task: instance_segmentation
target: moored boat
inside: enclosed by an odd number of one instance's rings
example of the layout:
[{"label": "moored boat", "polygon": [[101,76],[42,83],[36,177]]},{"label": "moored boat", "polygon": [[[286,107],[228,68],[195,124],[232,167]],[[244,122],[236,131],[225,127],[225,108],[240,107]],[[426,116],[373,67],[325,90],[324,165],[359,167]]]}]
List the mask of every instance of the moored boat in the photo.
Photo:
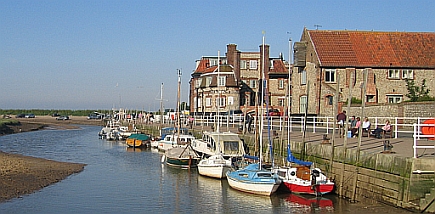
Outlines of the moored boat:
[{"label": "moored boat", "polygon": [[164,157],[167,165],[175,167],[186,168],[196,167],[200,159],[200,156],[193,150],[189,144],[186,145],[178,147],[175,147],[171,148],[165,151],[165,153]]},{"label": "moored boat", "polygon": [[226,158],[230,158],[237,157],[241,158],[245,153],[243,141],[240,138],[238,134],[230,132],[210,132],[204,131],[201,139],[196,139],[192,141],[192,147],[200,154],[206,157],[208,157],[216,154],[220,154]]},{"label": "moored boat", "polygon": [[126,143],[128,147],[149,147],[150,145],[150,138],[148,135],[142,134],[132,134],[126,139]]},{"label": "moored boat", "polygon": [[201,175],[220,179],[226,177],[226,173],[231,170],[232,166],[232,164],[231,159],[226,159],[220,154],[216,154],[218,155],[213,155],[207,158],[201,160],[198,165],[198,173]]},{"label": "moored boat", "polygon": [[253,163],[255,164],[250,164],[246,167],[242,169],[234,171],[227,172],[227,178],[229,186],[240,191],[249,193],[269,196],[276,192],[281,183],[281,181],[278,176],[269,170],[262,169],[258,163]]},{"label": "moored boat", "polygon": [[190,135],[180,135],[175,134],[171,135],[166,135],[164,139],[162,140],[157,141],[157,148],[161,151],[166,151],[171,148],[182,146],[188,144],[190,144],[195,138],[194,136]]},{"label": "moored boat", "polygon": [[329,193],[333,191],[335,186],[334,182],[327,178],[327,176],[318,168],[311,168],[312,164],[311,162],[302,161],[295,158],[292,154],[290,150],[290,145],[288,145],[288,154],[287,161],[291,163],[296,163],[298,166],[286,168],[279,168],[275,170],[275,171],[283,181],[283,183],[287,190],[292,193],[305,194],[309,194],[319,196]]}]

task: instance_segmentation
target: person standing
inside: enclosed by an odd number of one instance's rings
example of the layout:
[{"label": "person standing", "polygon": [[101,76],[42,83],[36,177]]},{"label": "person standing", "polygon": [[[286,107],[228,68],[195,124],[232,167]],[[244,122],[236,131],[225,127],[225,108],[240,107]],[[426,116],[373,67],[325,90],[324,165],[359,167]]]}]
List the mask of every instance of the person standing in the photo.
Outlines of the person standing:
[{"label": "person standing", "polygon": [[343,111],[337,115],[337,121],[339,129],[339,132],[340,138],[343,134],[344,136],[344,129],[343,131],[344,123],[345,122],[347,117],[346,115],[346,111]]}]

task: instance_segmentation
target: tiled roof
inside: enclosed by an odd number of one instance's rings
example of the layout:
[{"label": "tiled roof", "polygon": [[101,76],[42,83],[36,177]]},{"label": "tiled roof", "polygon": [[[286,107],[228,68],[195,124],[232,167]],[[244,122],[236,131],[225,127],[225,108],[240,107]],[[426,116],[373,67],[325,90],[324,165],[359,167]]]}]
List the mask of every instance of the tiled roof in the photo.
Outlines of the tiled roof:
[{"label": "tiled roof", "polygon": [[213,72],[216,68],[217,70],[217,66],[213,66],[209,67],[209,60],[207,59],[201,59],[200,62],[197,67],[194,73],[208,73]]},{"label": "tiled roof", "polygon": [[391,67],[414,68],[435,68],[435,33],[403,32],[385,32],[363,31],[337,31],[315,30],[307,30],[319,58],[321,66],[348,67]]},{"label": "tiled roof", "polygon": [[275,60],[271,61],[273,62],[273,69],[270,70],[271,73],[288,73],[288,70],[285,65],[283,61],[281,60]]}]

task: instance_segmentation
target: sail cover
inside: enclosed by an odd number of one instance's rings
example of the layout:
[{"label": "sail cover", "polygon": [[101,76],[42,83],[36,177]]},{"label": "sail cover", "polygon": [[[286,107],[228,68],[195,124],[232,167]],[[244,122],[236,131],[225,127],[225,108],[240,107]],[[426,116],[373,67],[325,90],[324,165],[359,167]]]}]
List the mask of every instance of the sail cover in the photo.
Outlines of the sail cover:
[{"label": "sail cover", "polygon": [[312,162],[303,161],[298,159],[292,155],[290,148],[290,146],[288,143],[287,150],[288,152],[287,161],[290,162],[300,165],[309,166],[313,165],[312,164]]}]

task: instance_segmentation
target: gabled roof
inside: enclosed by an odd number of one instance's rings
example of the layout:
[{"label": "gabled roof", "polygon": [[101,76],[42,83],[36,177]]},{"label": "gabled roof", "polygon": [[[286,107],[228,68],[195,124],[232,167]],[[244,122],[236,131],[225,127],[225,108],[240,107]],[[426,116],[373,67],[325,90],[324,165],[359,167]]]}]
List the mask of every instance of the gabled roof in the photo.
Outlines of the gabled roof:
[{"label": "gabled roof", "polygon": [[273,66],[273,67],[274,68],[270,69],[270,73],[283,73],[287,74],[289,72],[284,63],[282,60],[272,60]]},{"label": "gabled roof", "polygon": [[385,32],[363,31],[338,31],[316,30],[307,30],[322,67],[377,67],[408,68],[435,68],[435,33],[423,32]]}]

